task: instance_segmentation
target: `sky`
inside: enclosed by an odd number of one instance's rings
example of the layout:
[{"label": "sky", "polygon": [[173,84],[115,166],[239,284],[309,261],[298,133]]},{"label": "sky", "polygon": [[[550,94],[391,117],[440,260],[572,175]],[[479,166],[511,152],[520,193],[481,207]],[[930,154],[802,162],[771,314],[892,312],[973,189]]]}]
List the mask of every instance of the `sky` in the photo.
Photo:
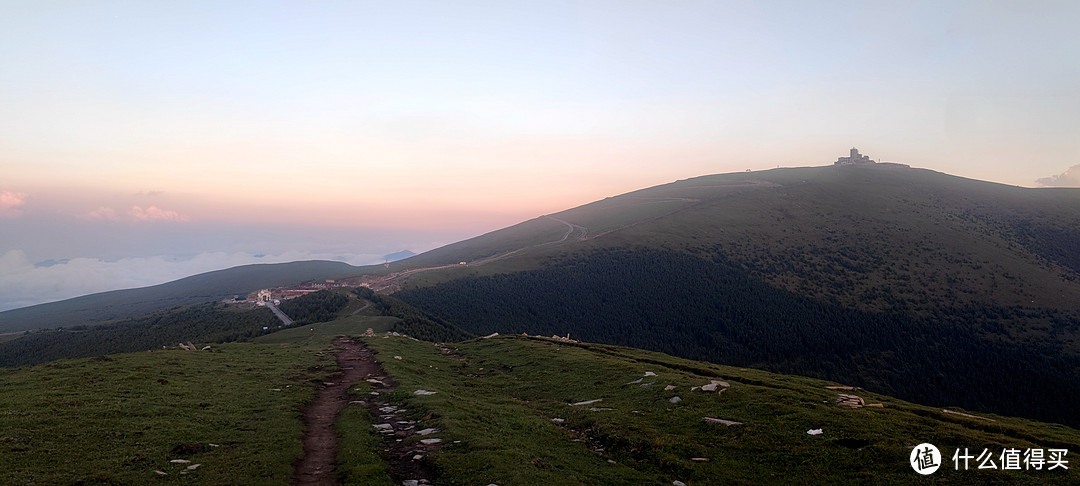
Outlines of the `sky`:
[{"label": "sky", "polygon": [[983,180],[1023,186],[1080,186],[1080,44],[1080,1],[788,2],[661,1],[243,2],[44,1],[0,3],[0,310],[118,288],[150,285],[232,265],[316,258],[368,265],[397,250],[423,251],[619,193],[699,175],[758,169],[829,164],[855,146],[871,157]]}]

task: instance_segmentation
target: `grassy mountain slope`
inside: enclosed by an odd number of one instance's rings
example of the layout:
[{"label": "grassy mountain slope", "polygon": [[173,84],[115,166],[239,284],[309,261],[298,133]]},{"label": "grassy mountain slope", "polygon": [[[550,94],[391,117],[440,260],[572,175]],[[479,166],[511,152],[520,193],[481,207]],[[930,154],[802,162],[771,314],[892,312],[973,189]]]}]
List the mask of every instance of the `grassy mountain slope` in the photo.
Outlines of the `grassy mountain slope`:
[{"label": "grassy mountain slope", "polygon": [[[382,337],[398,320],[391,317],[351,317],[284,330],[245,343],[217,345],[208,352],[161,350],[58,362],[0,372],[0,482],[14,484],[288,484],[300,450],[301,408],[335,369],[329,341],[336,335],[360,336],[370,326],[380,335],[364,340],[399,386],[389,397],[419,428],[434,427],[444,446],[422,458],[440,473],[438,484],[670,484],[676,479],[688,484],[807,484],[925,483],[907,464],[912,446],[927,441],[942,449],[945,464],[931,479],[945,479],[951,484],[1059,484],[1077,480],[1077,469],[1006,471],[953,470],[950,458],[954,449],[1057,448],[1080,450],[1080,432],[1065,427],[1000,416],[966,417],[864,391],[828,391],[831,382],[704,363],[629,348],[518,337],[479,339],[443,347],[403,337]],[[343,441],[338,472],[342,484],[395,484],[380,456],[382,444],[364,407],[350,406],[337,424]],[[839,393],[853,393],[884,408],[845,409],[835,405]],[[712,380],[724,380],[723,393],[690,390]],[[357,401],[369,394],[370,383],[362,382],[351,391]],[[733,426],[705,423],[703,416],[742,422]],[[411,393],[418,387],[438,392],[427,397]],[[597,398],[603,401],[577,407],[568,404]],[[807,435],[810,429],[822,429],[823,435]]]},{"label": "grassy mountain slope", "polygon": [[[1080,404],[1080,272],[1075,255],[1080,239],[1080,190],[1034,190],[976,181],[924,170],[881,167],[817,167],[699,177],[629,193],[525,223],[425,255],[424,265],[451,262],[468,255],[480,257],[478,263],[409,274],[398,297],[480,336],[494,331],[571,334],[591,340],[670,352],[686,357],[847,381],[907,399],[1078,424],[1074,411]],[[999,363],[992,374],[982,369],[986,362]],[[1034,406],[1027,396],[1041,397]]]},{"label": "grassy mountain slope", "polygon": [[[1080,435],[1072,428],[996,416],[970,418],[860,390],[838,391],[826,389],[832,382],[684,360],[661,354],[614,346],[562,343],[550,339],[503,336],[437,347],[403,338],[364,338],[399,385],[393,396],[424,427],[436,427],[447,446],[427,458],[444,474],[439,484],[671,484],[677,480],[689,484],[925,484],[927,479],[913,472],[907,460],[914,445],[933,442],[947,459],[934,478],[952,484],[1050,484],[1077,480],[1076,470],[1002,471],[954,470],[950,459],[956,447],[981,451],[984,447],[998,454],[1005,448],[1076,448]],[[883,403],[883,408],[846,409],[835,404],[840,393],[856,393],[868,403]],[[692,390],[713,380],[726,382],[723,393]],[[730,426],[704,422],[704,416],[742,423]],[[433,396],[415,396],[416,389],[437,391]],[[811,429],[822,429],[822,435],[807,435]],[[603,400],[575,407],[572,403]]]},{"label": "grassy mountain slope", "polygon": [[292,284],[308,280],[329,278],[357,271],[356,267],[341,262],[323,261],[303,261],[287,263],[247,265],[201,274],[154,286],[99,293],[71,299],[0,312],[0,333],[78,325],[135,317],[148,313],[177,306],[222,299],[264,288]]}]

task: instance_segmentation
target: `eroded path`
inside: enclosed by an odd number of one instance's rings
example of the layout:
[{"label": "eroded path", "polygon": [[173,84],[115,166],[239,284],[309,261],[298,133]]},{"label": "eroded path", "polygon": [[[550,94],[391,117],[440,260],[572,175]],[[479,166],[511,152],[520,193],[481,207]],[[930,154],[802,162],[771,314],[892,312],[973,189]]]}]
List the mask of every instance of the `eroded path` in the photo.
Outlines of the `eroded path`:
[{"label": "eroded path", "polygon": [[334,429],[336,420],[349,403],[348,391],[350,387],[361,381],[367,376],[381,371],[368,350],[355,340],[344,336],[340,336],[334,339],[333,344],[340,349],[337,355],[337,363],[341,371],[331,382],[327,382],[318,390],[315,398],[305,411],[303,442],[304,456],[294,469],[293,484],[300,485],[337,485],[336,469],[338,446],[338,439]]},{"label": "eroded path", "polygon": [[[294,468],[293,485],[338,485],[336,470],[339,446],[334,424],[347,406],[365,406],[375,421],[375,427],[384,437],[384,447],[380,454],[390,467],[396,481],[414,480],[418,484],[433,484],[435,474],[422,459],[426,454],[439,448],[441,439],[436,439],[437,429],[421,429],[416,421],[405,420],[398,415],[407,411],[388,403],[385,394],[397,386],[377,362],[373,353],[358,340],[342,335],[333,340],[334,346],[340,349],[336,356],[340,373],[318,390],[314,400],[305,411],[303,443],[304,457]],[[367,399],[351,402],[348,392],[351,387],[363,381],[371,383],[374,389]],[[417,441],[402,440],[415,434],[428,438]]]}]

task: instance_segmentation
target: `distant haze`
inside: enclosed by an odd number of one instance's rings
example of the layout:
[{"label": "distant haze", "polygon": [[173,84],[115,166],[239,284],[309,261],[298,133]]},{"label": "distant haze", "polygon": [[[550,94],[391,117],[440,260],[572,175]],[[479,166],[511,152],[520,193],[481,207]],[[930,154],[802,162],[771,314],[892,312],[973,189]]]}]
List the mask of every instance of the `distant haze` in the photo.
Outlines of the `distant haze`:
[{"label": "distant haze", "polygon": [[153,283],[222,265],[311,256],[364,264],[405,248],[418,252],[545,214],[644,187],[703,174],[830,163],[854,145],[871,158],[1014,185],[1062,185],[1075,179],[1064,171],[1080,162],[1080,62],[1080,47],[1073,32],[1080,19],[1078,2],[682,2],[392,2],[388,3],[106,2],[7,2],[0,6],[0,273],[0,309],[77,293]]}]

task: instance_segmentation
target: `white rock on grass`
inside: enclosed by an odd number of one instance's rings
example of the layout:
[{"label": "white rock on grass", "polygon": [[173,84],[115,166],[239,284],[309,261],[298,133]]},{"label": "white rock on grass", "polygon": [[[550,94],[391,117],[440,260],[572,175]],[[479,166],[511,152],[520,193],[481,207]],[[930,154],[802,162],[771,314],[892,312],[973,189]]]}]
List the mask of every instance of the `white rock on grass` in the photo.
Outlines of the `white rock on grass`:
[{"label": "white rock on grass", "polygon": [[182,459],[175,459],[170,461],[171,463],[178,464],[188,464],[192,461],[188,460]]},{"label": "white rock on grass", "polygon": [[657,376],[654,372],[648,371],[650,372],[645,372],[644,376],[647,377],[653,376]]},{"label": "white rock on grass", "polygon": [[423,436],[429,435],[438,431],[434,428],[428,428],[418,431],[417,434]]},{"label": "white rock on grass", "polygon": [[671,484],[674,486],[686,486],[685,483],[684,483],[680,481],[676,480]]},{"label": "white rock on grass", "polygon": [[402,486],[419,486],[419,481],[417,480],[406,480],[402,481]]},{"label": "white rock on grass", "polygon": [[675,396],[669,399],[669,403],[676,404],[682,401],[681,397],[677,396]]},{"label": "white rock on grass", "polygon": [[597,399],[593,400],[590,400],[578,402],[570,404],[572,406],[577,406],[588,405],[596,403],[602,402],[603,399]]},{"label": "white rock on grass", "polygon": [[430,391],[422,389],[419,389],[414,392],[415,395],[425,396],[428,395],[433,395],[438,393],[434,391]]},{"label": "white rock on grass", "polygon": [[439,443],[443,440],[436,438],[432,438],[430,439],[424,439],[420,441],[422,444],[426,445],[430,445]]},{"label": "white rock on grass", "polygon": [[807,431],[808,436],[809,435],[819,435],[823,434],[823,429],[812,429]]},{"label": "white rock on grass", "polygon": [[676,389],[677,388],[673,385],[667,385],[664,389],[664,391],[671,391]]}]

